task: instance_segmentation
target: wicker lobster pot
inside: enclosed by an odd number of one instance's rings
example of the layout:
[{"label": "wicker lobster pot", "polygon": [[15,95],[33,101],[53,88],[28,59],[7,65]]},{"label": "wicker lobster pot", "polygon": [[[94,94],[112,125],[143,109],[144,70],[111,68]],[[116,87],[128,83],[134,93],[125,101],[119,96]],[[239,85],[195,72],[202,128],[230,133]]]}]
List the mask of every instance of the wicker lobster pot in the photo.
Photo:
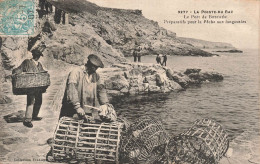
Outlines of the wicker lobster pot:
[{"label": "wicker lobster pot", "polygon": [[12,75],[12,83],[13,93],[16,95],[23,95],[31,92],[35,90],[36,89],[40,90],[45,91],[50,84],[50,75],[46,72],[42,72],[32,73],[24,72],[24,73]]},{"label": "wicker lobster pot", "polygon": [[119,155],[118,151],[120,139],[120,135],[122,126],[122,124],[117,122],[109,123],[83,123],[82,121],[71,118],[66,117],[62,117],[59,122],[55,131],[54,138],[54,143],[52,147],[52,155],[55,161],[72,161],[70,160],[83,161],[89,163],[93,163],[97,161],[107,163],[118,163],[118,159]]},{"label": "wicker lobster pot", "polygon": [[146,164],[156,163],[162,156],[164,154],[168,139],[168,136],[161,122],[157,119],[146,116],[142,117],[141,117],[132,124],[130,126],[127,131],[123,134],[123,138],[121,142],[120,151],[120,162],[123,163],[148,163]]},{"label": "wicker lobster pot", "polygon": [[187,131],[183,133],[178,136],[172,138],[169,142],[167,150],[168,150],[170,160],[176,163],[176,164],[181,163],[181,164],[185,163],[194,164],[217,164],[226,152],[229,146],[229,142],[227,134],[222,127],[222,126],[214,121],[207,119],[202,120],[197,120],[191,128]]}]

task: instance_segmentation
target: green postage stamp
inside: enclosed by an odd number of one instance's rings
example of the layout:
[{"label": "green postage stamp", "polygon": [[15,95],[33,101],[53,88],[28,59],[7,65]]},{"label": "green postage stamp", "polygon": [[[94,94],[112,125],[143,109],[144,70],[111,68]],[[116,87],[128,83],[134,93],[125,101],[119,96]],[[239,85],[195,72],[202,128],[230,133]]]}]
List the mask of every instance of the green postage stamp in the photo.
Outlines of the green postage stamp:
[{"label": "green postage stamp", "polygon": [[35,0],[0,0],[0,36],[24,36],[33,35],[35,30],[34,28],[35,22]]}]

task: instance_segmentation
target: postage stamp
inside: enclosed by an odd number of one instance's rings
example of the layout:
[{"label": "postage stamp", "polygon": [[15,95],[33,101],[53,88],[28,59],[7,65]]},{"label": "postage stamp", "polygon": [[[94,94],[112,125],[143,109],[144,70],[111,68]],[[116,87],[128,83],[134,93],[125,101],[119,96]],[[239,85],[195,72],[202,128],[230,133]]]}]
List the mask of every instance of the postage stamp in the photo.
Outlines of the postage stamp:
[{"label": "postage stamp", "polygon": [[35,22],[35,0],[0,0],[0,36],[24,36],[33,35],[35,30],[34,28]]}]

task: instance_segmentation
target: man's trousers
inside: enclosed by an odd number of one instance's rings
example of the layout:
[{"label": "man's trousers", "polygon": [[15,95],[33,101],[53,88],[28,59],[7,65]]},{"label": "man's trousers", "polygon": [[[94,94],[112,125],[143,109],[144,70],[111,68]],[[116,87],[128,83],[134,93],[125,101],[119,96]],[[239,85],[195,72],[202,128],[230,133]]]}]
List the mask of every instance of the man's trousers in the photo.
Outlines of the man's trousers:
[{"label": "man's trousers", "polygon": [[27,103],[25,117],[25,121],[28,122],[32,121],[32,118],[34,118],[38,116],[42,103],[42,93],[34,93],[32,94],[28,94],[27,97]]}]

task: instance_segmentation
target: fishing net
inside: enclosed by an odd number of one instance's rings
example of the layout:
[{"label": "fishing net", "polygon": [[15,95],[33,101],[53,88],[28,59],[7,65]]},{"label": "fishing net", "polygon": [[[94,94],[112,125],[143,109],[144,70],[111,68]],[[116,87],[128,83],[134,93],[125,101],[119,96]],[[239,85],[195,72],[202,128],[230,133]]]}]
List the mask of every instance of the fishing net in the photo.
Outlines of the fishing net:
[{"label": "fishing net", "polygon": [[168,139],[168,136],[161,122],[158,120],[154,118],[146,116],[138,118],[133,124],[130,125],[130,126],[124,134],[121,142],[120,151],[120,162],[123,163],[148,163],[146,164],[156,163],[163,155],[164,154]]},{"label": "fishing net", "polygon": [[213,164],[218,163],[223,156],[226,152],[229,146],[229,142],[227,134],[222,127],[222,126],[214,121],[207,119],[197,120],[191,128],[187,131],[175,137],[171,138],[167,147],[167,151],[169,155],[169,159],[177,164],[181,164],[185,163],[192,164]]}]

